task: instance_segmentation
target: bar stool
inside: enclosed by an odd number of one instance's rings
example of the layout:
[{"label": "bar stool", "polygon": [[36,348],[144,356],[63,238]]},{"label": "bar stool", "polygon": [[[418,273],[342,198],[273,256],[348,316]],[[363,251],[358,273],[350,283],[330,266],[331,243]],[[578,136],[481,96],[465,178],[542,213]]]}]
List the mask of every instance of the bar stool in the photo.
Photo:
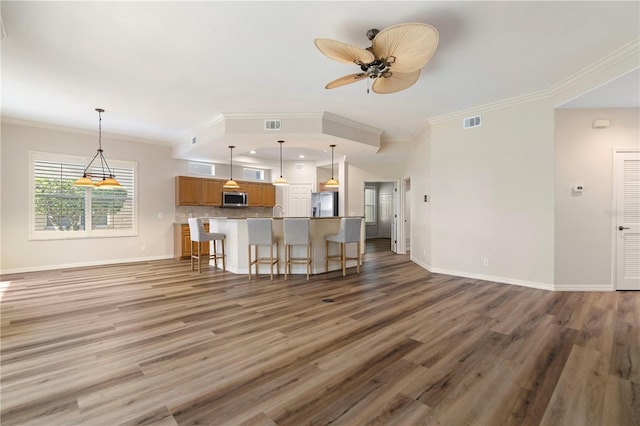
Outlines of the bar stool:
[{"label": "bar stool", "polygon": [[[310,220],[307,218],[283,218],[284,247],[285,255],[285,281],[291,273],[291,264],[307,264],[307,280],[309,280],[311,267],[311,250],[310,227]],[[305,245],[307,253],[305,257],[292,257],[292,248],[297,245]]]},{"label": "bar stool", "polygon": [[[259,275],[259,264],[266,264],[270,265],[270,279],[273,280],[273,265],[275,264],[277,268],[277,274],[280,275],[278,248],[278,241],[274,236],[272,218],[247,218],[248,243],[248,252],[249,280],[252,280],[252,266],[255,265],[256,270],[255,275]],[[269,246],[270,250],[270,257],[259,257],[258,252],[258,246]],[[274,258],[273,247],[274,243],[276,247],[276,253]],[[252,257],[252,246],[254,249],[254,254]]]},{"label": "bar stool", "polygon": [[[338,234],[334,234],[325,236],[326,268],[327,273],[329,269],[329,261],[334,261],[340,263],[342,267],[343,276],[346,276],[346,264],[348,260],[356,260],[358,274],[360,272],[361,254],[360,256],[361,248],[360,238],[361,232],[361,218],[346,218],[342,217],[340,223],[340,228]],[[355,257],[347,257],[346,252],[346,243],[357,243],[357,253]],[[339,243],[339,254],[335,255],[329,256],[329,243],[331,242]]]},{"label": "bar stool", "polygon": [[[217,269],[217,262],[219,258],[222,260],[222,267],[223,271],[226,271],[225,255],[225,234],[206,232],[202,218],[188,218],[188,222],[190,231],[190,252],[191,270],[194,270],[194,260],[198,259],[198,272],[201,273],[201,260],[202,256],[201,243],[213,241],[213,244],[210,250],[212,250],[207,258],[214,259],[214,264]],[[217,252],[217,241],[221,241],[221,252]],[[195,255],[193,248],[195,242],[197,246],[197,252]]]}]

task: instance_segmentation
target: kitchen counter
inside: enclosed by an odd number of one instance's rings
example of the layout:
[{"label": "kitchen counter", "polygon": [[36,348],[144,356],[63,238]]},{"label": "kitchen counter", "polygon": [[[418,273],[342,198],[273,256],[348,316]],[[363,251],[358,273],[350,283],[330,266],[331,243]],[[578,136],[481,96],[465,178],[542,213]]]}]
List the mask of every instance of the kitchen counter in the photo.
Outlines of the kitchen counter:
[{"label": "kitchen counter", "polygon": [[[210,232],[217,232],[226,234],[225,246],[226,262],[227,271],[239,274],[248,274],[248,240],[246,218],[204,218],[209,220]],[[310,217],[310,230],[312,246],[312,274],[325,273],[325,236],[338,233],[340,225],[340,217]],[[284,251],[282,218],[273,218],[274,235],[279,241],[280,271],[284,275]],[[307,254],[304,246],[293,246],[293,257],[303,257]],[[292,265],[292,274],[306,274],[306,265]],[[364,253],[365,244],[364,243],[365,233],[363,220],[361,232],[361,258]],[[355,258],[356,244],[348,244],[347,255]],[[264,274],[269,273],[269,265],[259,265],[259,273]],[[330,255],[338,254],[338,244],[330,244]],[[259,247],[259,256],[268,256],[268,247]],[[328,266],[330,271],[340,269],[340,265],[333,262]],[[357,266],[355,260],[347,262],[347,267]],[[221,267],[220,259],[217,265]]]}]

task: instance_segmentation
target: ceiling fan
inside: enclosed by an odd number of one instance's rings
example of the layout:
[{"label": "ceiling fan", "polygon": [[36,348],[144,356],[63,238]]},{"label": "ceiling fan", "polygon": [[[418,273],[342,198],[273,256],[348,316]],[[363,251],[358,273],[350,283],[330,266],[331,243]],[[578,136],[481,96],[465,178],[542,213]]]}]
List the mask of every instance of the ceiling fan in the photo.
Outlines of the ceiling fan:
[{"label": "ceiling fan", "polygon": [[328,83],[324,88],[331,89],[353,83],[368,78],[373,79],[372,90],[380,94],[394,93],[406,89],[411,86],[418,80],[421,70],[431,58],[437,48],[438,40],[438,31],[430,25],[421,23],[406,23],[392,26],[382,30],[373,29],[367,30],[367,38],[372,41],[372,46],[365,49],[353,45],[330,39],[318,38],[314,40],[315,45],[323,54],[336,61],[349,64],[354,63],[360,67],[361,72],[344,76]]}]

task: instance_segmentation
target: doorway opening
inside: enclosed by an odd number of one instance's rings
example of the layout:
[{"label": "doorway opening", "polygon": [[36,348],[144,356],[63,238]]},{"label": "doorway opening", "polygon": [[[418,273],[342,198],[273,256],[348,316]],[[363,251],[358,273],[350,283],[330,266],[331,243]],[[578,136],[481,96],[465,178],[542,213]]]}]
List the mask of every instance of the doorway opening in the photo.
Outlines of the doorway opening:
[{"label": "doorway opening", "polygon": [[387,251],[396,252],[397,238],[397,210],[396,206],[397,200],[397,182],[364,182],[364,211],[366,252],[376,252]]}]

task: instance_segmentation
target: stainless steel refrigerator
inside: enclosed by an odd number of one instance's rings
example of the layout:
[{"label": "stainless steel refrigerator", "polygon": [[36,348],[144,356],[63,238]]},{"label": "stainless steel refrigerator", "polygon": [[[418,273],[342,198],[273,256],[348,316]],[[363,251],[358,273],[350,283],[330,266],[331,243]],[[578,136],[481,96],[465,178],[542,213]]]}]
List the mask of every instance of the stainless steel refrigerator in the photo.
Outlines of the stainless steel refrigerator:
[{"label": "stainless steel refrigerator", "polygon": [[338,216],[338,192],[330,192],[317,192],[311,194],[311,211],[310,213],[312,217],[325,217]]}]

